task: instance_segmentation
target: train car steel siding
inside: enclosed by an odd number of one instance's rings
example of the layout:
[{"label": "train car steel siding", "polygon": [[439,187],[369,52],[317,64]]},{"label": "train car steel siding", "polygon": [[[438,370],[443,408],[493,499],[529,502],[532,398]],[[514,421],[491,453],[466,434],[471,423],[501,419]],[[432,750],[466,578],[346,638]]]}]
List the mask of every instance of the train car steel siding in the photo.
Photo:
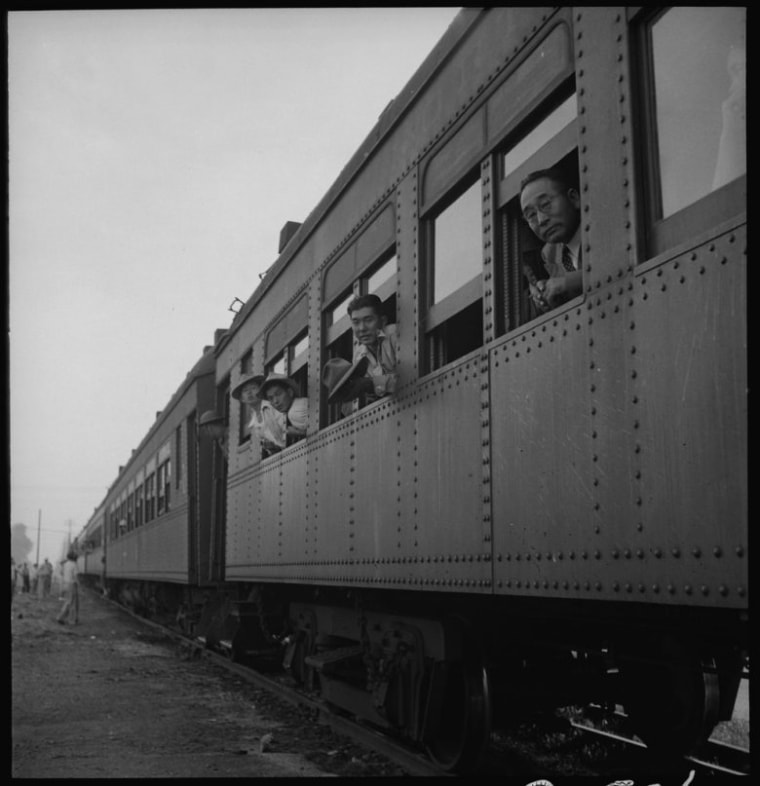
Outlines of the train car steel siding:
[{"label": "train car steel siding", "polygon": [[[438,590],[743,608],[747,598],[746,504],[744,228],[742,222],[653,263],[644,263],[637,228],[629,47],[624,9],[595,9],[592,16],[578,9],[553,16],[540,11],[479,52],[500,51],[532,68],[521,47],[531,38],[544,40],[559,57],[556,69],[544,66],[545,90],[564,74],[561,42],[572,36],[578,101],[578,149],[583,211],[585,293],[579,300],[494,341],[419,381],[420,279],[416,167],[395,184],[402,382],[399,395],[308,437],[305,443],[260,467],[247,492],[231,478],[230,495],[256,497],[255,508],[232,504],[229,543],[239,543],[248,527],[259,533],[243,554],[228,548],[228,578],[402,587]],[[320,238],[340,236],[375,194],[385,195],[379,161],[388,172],[398,171],[395,155],[412,139],[439,139],[420,124],[424,115],[413,107],[399,122],[387,148],[380,149],[313,236],[309,267],[326,249]],[[488,122],[462,125],[490,138],[509,121],[514,86],[507,80],[485,102]],[[321,345],[318,316],[311,307],[310,385],[318,379]],[[445,130],[456,124],[473,96],[443,122],[435,96],[418,97]],[[455,94],[456,75],[469,58],[445,62],[439,75]],[[262,314],[254,310],[239,336],[260,335]],[[305,270],[299,259],[282,273],[291,288]],[[458,150],[476,161],[485,155],[474,142]],[[593,98],[612,95],[618,99],[603,108]],[[494,296],[485,282],[484,305]],[[733,398],[717,387],[724,378]],[[488,203],[484,204],[484,227],[490,220]]]}]

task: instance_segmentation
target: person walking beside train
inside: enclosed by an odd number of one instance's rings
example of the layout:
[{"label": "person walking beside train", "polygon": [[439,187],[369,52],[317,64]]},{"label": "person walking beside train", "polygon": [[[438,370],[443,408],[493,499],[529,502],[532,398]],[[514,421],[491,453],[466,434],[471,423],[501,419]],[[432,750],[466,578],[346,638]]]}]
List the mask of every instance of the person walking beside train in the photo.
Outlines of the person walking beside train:
[{"label": "person walking beside train", "polygon": [[[285,434],[285,445],[291,445],[305,437],[308,420],[308,398],[298,396],[298,387],[295,381],[286,375],[271,373],[261,384],[259,391],[259,397],[270,404],[277,413],[276,420]],[[280,448],[285,446],[277,444]]]},{"label": "person walking beside train", "polygon": [[544,313],[581,294],[583,285],[581,263],[581,205],[579,192],[559,169],[550,168],[531,172],[521,183],[520,204],[523,216],[536,237],[544,243],[541,254],[548,278],[529,282],[530,295],[538,311]]},{"label": "person walking beside train", "polygon": [[66,559],[62,563],[62,589],[64,600],[63,605],[56,619],[59,624],[66,624],[67,619],[70,624],[78,624],[79,608],[78,585],[77,554],[71,549],[67,555]]},{"label": "person walking beside train", "polygon": [[348,402],[363,395],[366,403],[371,403],[395,392],[397,381],[397,329],[395,324],[387,324],[381,299],[375,294],[358,296],[348,304],[348,311],[354,337],[357,342],[352,363],[340,358],[329,359],[323,368],[322,381],[328,391],[328,402]]},{"label": "person walking beside train", "polygon": [[251,410],[251,416],[247,426],[258,439],[261,450],[261,457],[265,458],[282,449],[287,443],[287,435],[282,420],[270,402],[262,398],[260,394],[261,386],[265,379],[264,375],[245,375],[231,392],[232,397],[248,405]]}]

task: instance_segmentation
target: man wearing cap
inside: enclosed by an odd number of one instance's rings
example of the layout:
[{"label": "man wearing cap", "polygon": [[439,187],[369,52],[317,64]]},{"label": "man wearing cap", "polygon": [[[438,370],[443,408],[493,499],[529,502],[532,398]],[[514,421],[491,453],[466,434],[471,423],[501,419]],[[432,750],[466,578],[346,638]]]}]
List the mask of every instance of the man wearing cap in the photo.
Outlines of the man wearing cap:
[{"label": "man wearing cap", "polygon": [[244,376],[233,389],[231,393],[232,397],[243,402],[251,408],[251,417],[247,426],[258,439],[263,459],[287,446],[287,435],[282,421],[277,412],[268,401],[263,400],[260,394],[261,385],[265,379],[263,375],[248,374]]},{"label": "man wearing cap", "polygon": [[259,397],[269,403],[276,411],[277,420],[286,435],[286,444],[290,445],[305,437],[308,420],[308,398],[298,396],[298,387],[294,380],[284,375],[272,373],[260,384]]}]

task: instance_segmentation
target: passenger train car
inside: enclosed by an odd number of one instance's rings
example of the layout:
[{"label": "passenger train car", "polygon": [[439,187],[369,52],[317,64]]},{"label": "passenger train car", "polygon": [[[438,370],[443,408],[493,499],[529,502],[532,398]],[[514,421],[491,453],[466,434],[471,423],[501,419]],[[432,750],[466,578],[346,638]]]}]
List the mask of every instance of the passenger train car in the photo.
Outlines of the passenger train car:
[{"label": "passenger train car", "polygon": [[[510,715],[574,703],[624,704],[647,745],[689,750],[731,713],[748,648],[746,273],[746,133],[744,129],[745,11],[740,8],[465,8],[378,122],[309,217],[285,226],[279,255],[252,295],[187,380],[110,491],[103,510],[109,585],[153,583],[195,632],[243,659],[276,646],[293,677],[318,688],[329,702],[418,743],[445,770],[464,770],[477,761],[493,728]],[[524,272],[539,246],[519,211],[520,182],[529,172],[557,166],[574,175],[581,199],[583,293],[543,316],[531,311]],[[400,341],[396,394],[345,414],[327,401],[319,374],[327,359],[353,355],[348,301],[366,292],[379,294]],[[306,439],[266,459],[247,426],[250,411],[228,393],[249,372],[289,374],[309,401]],[[203,461],[204,438],[191,450],[193,422],[209,407],[227,422],[226,461]],[[150,478],[167,492],[152,527],[129,512]],[[159,472],[168,457],[184,478]],[[196,467],[196,507],[188,483]]]}]

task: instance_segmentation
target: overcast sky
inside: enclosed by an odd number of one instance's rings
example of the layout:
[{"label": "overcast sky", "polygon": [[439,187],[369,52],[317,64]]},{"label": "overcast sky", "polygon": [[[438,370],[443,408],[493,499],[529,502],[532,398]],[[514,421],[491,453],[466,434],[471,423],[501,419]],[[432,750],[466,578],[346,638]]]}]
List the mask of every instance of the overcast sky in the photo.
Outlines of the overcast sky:
[{"label": "overcast sky", "polygon": [[282,224],[305,219],[368,133],[387,104],[399,92],[456,16],[457,7],[437,8],[277,9],[9,12],[9,108],[11,524],[25,523],[36,560],[38,518],[41,512],[40,560],[57,558],[67,534],[77,535],[130,455],[219,328],[229,328],[233,298],[247,299],[275,258]]}]

